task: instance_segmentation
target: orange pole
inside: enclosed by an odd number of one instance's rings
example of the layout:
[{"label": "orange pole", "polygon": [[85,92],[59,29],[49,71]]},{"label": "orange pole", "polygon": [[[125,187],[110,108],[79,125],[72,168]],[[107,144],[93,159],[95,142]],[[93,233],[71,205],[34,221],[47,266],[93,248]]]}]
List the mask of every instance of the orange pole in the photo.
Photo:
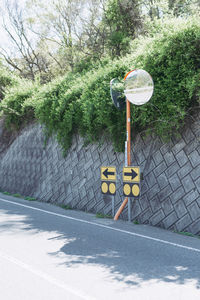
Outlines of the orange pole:
[{"label": "orange pole", "polygon": [[131,122],[130,103],[127,99],[126,103],[127,115],[126,120],[127,136],[127,165],[130,166],[131,164],[131,124],[130,120]]},{"label": "orange pole", "polygon": [[[127,98],[126,101],[126,121],[127,139],[127,151],[126,156],[127,154],[127,162],[126,161],[125,164],[127,163],[127,167],[131,165],[131,121],[131,114],[130,103]],[[128,197],[126,197],[115,215],[114,220],[118,220],[119,217],[121,213],[126,205],[128,201]]]},{"label": "orange pole", "polygon": [[126,197],[120,207],[115,215],[114,219],[115,221],[118,220],[119,217],[124,208],[128,202],[128,198]]}]

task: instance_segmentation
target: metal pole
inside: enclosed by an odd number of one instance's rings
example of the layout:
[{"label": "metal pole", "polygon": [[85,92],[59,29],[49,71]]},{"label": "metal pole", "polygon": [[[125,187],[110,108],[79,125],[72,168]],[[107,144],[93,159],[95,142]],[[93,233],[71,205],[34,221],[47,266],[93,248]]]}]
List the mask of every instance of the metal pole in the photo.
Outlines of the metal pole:
[{"label": "metal pole", "polygon": [[114,217],[115,213],[115,198],[116,197],[112,196],[112,217]]},{"label": "metal pole", "polygon": [[132,203],[131,198],[128,198],[128,221],[131,222],[131,217]]},{"label": "metal pole", "polygon": [[[130,166],[131,164],[131,120],[130,103],[127,98],[126,101],[126,127],[127,139],[125,145],[125,166]],[[128,197],[126,197],[118,210],[114,218],[114,220],[118,220],[119,217],[124,208],[128,202]],[[130,204],[129,205],[128,209],[129,211],[128,215],[130,215]],[[131,219],[131,216],[127,217],[130,219]],[[127,163],[126,161],[127,159]],[[130,203],[130,199],[129,202]]]}]

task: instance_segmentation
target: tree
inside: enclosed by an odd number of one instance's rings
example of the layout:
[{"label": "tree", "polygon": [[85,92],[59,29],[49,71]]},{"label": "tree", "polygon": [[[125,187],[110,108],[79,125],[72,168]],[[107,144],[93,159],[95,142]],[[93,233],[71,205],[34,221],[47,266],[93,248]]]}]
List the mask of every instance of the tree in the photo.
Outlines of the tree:
[{"label": "tree", "polygon": [[80,16],[81,24],[81,30],[76,34],[77,38],[77,45],[79,49],[83,55],[83,59],[90,60],[90,59],[95,60],[99,60],[103,56],[105,52],[106,30],[105,25],[102,21],[103,13],[104,13],[106,0],[92,0],[87,3],[87,16]]},{"label": "tree", "polygon": [[150,17],[151,22],[155,19],[160,19],[167,16],[178,17],[186,17],[190,15],[192,15],[198,11],[199,11],[200,4],[200,0],[146,0],[140,3],[143,11],[144,16],[146,16]]},{"label": "tree", "polygon": [[186,15],[184,16],[192,15],[195,10],[196,7],[197,9],[197,11],[200,6],[200,1],[198,0],[168,0],[168,4],[169,12],[171,12],[173,16],[177,17]]},{"label": "tree", "polygon": [[109,0],[106,8],[104,13],[103,22],[107,28],[107,47],[112,56],[119,56],[124,52],[122,51],[127,51],[130,40],[134,39],[142,29],[142,22],[140,4],[138,0]]},{"label": "tree", "polygon": [[19,7],[16,0],[13,5],[8,1],[6,2],[7,20],[5,17],[3,21],[3,26],[10,40],[12,46],[12,50],[10,53],[6,49],[0,48],[0,54],[4,57],[5,61],[9,64],[11,68],[17,71],[21,76],[34,80],[36,76],[40,75],[42,80],[46,80],[45,78],[49,76],[48,71],[48,67],[49,63],[46,57],[41,52],[38,46],[40,41],[33,34],[28,28],[26,23],[26,19],[22,11]]},{"label": "tree", "polygon": [[3,0],[6,4],[6,8],[7,18],[4,18],[4,29],[11,42],[11,51],[5,48],[0,48],[0,53],[11,68],[18,72],[22,76],[34,80],[38,75],[44,83],[56,76],[71,71],[81,70],[90,67],[93,61],[100,61],[105,56],[109,55],[114,58],[114,57],[123,55],[130,51],[130,42],[140,34],[144,34],[154,26],[154,20],[163,18],[166,16],[179,17],[191,15],[197,10],[200,0],[51,0],[47,1],[33,0],[27,0],[24,9],[20,8],[17,0]]},{"label": "tree", "polygon": [[[49,54],[52,58],[59,66],[66,71],[69,69],[73,71],[74,65],[79,58],[79,53],[78,49],[77,44],[78,37],[80,33],[81,21],[81,15],[85,8],[87,1],[83,0],[52,0],[48,1],[48,4],[41,3],[40,1],[34,0],[29,0],[27,3],[27,7],[32,9],[34,4],[35,10],[35,15],[30,18],[32,25],[32,30],[40,36],[43,41],[48,41],[54,44],[54,51],[49,50]],[[43,26],[42,31],[41,28],[34,30],[37,24],[37,20],[40,20],[40,22]]]}]

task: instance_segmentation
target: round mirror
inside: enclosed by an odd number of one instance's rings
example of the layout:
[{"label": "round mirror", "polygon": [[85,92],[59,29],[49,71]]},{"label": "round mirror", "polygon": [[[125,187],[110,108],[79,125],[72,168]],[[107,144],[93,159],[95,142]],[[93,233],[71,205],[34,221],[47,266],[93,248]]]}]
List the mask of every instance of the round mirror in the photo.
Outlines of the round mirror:
[{"label": "round mirror", "polygon": [[125,78],[125,88],[124,92],[127,99],[132,103],[136,105],[142,105],[149,101],[152,96],[153,92],[154,86],[152,78],[149,73],[141,69],[137,69],[139,70],[134,70],[128,73]]}]

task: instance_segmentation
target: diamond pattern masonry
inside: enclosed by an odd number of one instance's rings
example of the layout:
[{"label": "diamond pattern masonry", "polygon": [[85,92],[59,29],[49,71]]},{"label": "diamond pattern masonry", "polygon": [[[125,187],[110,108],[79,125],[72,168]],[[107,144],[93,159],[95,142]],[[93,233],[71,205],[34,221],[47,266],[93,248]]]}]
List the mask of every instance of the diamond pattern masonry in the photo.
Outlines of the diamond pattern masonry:
[{"label": "diamond pattern masonry", "polygon": [[[0,190],[12,193],[18,193],[25,196],[32,196],[42,201],[69,205],[73,208],[95,213],[112,214],[111,196],[101,194],[100,166],[115,165],[117,170],[117,178],[115,202],[115,212],[123,201],[123,191],[122,172],[124,161],[124,154],[115,152],[109,140],[105,140],[101,145],[95,144],[84,147],[84,139],[74,135],[72,145],[67,156],[63,158],[61,149],[53,138],[49,139],[47,145],[44,147],[44,138],[42,125],[32,124],[19,133],[11,142],[0,142]],[[132,152],[132,165],[140,166],[143,178],[140,197],[132,200],[132,219],[144,224],[149,224],[179,231],[187,231],[196,234],[200,234],[200,153],[199,122],[198,118],[185,129],[178,140],[173,139],[167,144],[163,144],[157,137],[156,141],[153,137],[143,138],[140,134],[136,137]],[[122,214],[121,218],[128,220],[127,207]],[[0,135],[4,134],[1,128]]]}]

